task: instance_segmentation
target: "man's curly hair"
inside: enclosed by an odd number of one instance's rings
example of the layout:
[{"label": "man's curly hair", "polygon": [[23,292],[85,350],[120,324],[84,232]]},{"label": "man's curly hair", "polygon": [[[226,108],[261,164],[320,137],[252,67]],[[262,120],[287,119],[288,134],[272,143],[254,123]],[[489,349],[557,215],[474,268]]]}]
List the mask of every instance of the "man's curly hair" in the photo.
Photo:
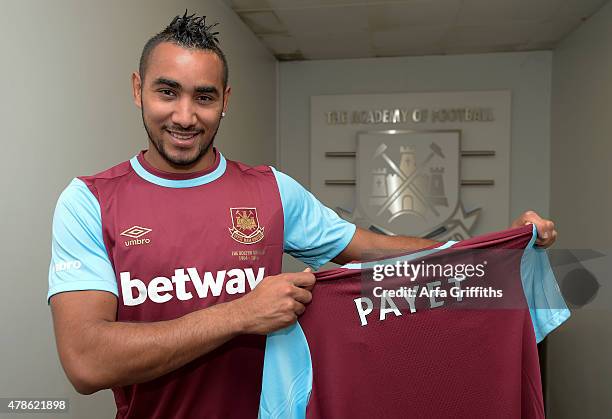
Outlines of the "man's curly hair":
[{"label": "man's curly hair", "polygon": [[207,25],[205,21],[206,16],[196,16],[196,14],[188,15],[186,10],[184,16],[176,16],[172,21],[165,29],[148,40],[143,49],[140,60],[139,67],[139,73],[142,80],[143,80],[151,53],[156,46],[163,42],[169,42],[184,48],[192,49],[207,50],[213,52],[222,60],[223,66],[223,87],[227,87],[228,77],[228,65],[224,54],[220,48],[217,36],[220,32],[213,32],[210,30],[219,23]]}]

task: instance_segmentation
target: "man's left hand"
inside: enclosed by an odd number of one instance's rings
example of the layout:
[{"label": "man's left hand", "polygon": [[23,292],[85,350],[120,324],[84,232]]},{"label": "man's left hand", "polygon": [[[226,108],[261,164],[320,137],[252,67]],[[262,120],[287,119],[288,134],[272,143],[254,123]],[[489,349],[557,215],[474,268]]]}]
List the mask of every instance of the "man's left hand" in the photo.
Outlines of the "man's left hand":
[{"label": "man's left hand", "polygon": [[551,220],[543,219],[534,211],[526,211],[512,223],[511,227],[519,227],[528,224],[532,224],[536,226],[537,233],[538,237],[536,241],[536,245],[545,248],[549,247],[555,242],[557,235],[554,224]]}]

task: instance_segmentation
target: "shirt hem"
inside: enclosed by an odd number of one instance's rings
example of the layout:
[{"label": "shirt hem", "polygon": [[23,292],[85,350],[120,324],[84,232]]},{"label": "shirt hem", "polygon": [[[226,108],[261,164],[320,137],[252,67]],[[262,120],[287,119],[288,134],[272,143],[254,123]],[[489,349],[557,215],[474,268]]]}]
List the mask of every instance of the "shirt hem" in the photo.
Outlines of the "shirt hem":
[{"label": "shirt hem", "polygon": [[355,234],[357,227],[356,225],[349,223],[351,231],[348,235],[348,229],[346,235],[343,239],[339,241],[337,245],[328,251],[327,254],[331,254],[334,255],[330,257],[326,256],[320,260],[314,260],[313,263],[307,263],[316,270],[326,263],[330,261],[341,253],[349,244],[352,240]]},{"label": "shirt hem", "polygon": [[562,324],[572,315],[569,309],[562,309],[555,313],[552,318],[547,321],[541,328],[537,328],[543,330],[543,334],[538,331],[536,338],[536,343],[540,343],[545,337]]},{"label": "shirt hem", "polygon": [[68,284],[58,285],[53,287],[49,289],[47,296],[47,305],[50,299],[53,295],[63,292],[78,291],[94,290],[101,291],[106,291],[111,293],[118,297],[118,291],[113,287],[109,284],[103,281],[89,281],[85,282],[80,282]]}]

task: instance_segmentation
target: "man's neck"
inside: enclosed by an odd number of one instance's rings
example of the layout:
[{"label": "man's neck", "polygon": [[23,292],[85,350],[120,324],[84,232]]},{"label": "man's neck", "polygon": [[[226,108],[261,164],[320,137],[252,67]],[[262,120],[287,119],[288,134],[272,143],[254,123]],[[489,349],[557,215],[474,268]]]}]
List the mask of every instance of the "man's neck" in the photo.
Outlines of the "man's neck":
[{"label": "man's neck", "polygon": [[142,157],[153,167],[159,170],[171,173],[190,173],[203,171],[213,166],[215,162],[215,153],[212,144],[205,154],[199,159],[189,165],[175,165],[168,161],[159,153],[155,147],[150,145],[149,147]]}]

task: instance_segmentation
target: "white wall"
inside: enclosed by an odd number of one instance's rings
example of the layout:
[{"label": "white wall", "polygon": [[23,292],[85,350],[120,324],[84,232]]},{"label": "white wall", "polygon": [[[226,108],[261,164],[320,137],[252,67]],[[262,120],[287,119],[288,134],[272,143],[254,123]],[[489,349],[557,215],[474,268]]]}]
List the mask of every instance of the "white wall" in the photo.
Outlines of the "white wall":
[{"label": "white wall", "polygon": [[309,97],[315,95],[487,90],[512,90],[511,197],[510,216],[514,217],[524,210],[532,208],[544,214],[548,213],[549,194],[550,78],[552,56],[550,52],[529,52],[479,55],[412,57],[286,62],[280,63],[279,102],[280,164],[282,169],[308,187],[309,180],[309,155],[310,131]]},{"label": "white wall", "polygon": [[[611,191],[612,179],[612,117],[612,3],[608,3],[560,44],[554,51],[553,66],[551,152],[551,211],[560,232],[558,248],[587,248],[604,250],[610,255],[612,240],[612,195]],[[602,286],[597,297],[590,306],[573,312],[573,316],[564,328],[549,339],[548,377],[550,385],[550,418],[593,418],[610,417],[612,406],[610,395],[612,388],[612,317],[609,255],[608,266],[596,273]]]},{"label": "white wall", "polygon": [[49,311],[46,300],[52,212],[59,193],[74,176],[92,174],[131,157],[148,144],[140,114],[131,102],[130,75],[137,67],[141,50],[146,40],[167,25],[173,16],[183,13],[186,8],[220,22],[221,44],[227,54],[233,91],[228,116],[224,119],[216,144],[229,157],[249,163],[274,163],[276,159],[276,60],[225,4],[216,0],[164,1],[159,0],[105,1],[59,0],[55,1],[3,0],[0,14],[0,81],[3,95],[0,100],[1,144],[0,185],[2,189],[0,258],[4,274],[0,285],[3,297],[0,307],[0,397],[70,397],[72,404],[71,418],[113,418],[115,409],[110,390],[91,396],[78,396],[67,382],[58,362]]}]

